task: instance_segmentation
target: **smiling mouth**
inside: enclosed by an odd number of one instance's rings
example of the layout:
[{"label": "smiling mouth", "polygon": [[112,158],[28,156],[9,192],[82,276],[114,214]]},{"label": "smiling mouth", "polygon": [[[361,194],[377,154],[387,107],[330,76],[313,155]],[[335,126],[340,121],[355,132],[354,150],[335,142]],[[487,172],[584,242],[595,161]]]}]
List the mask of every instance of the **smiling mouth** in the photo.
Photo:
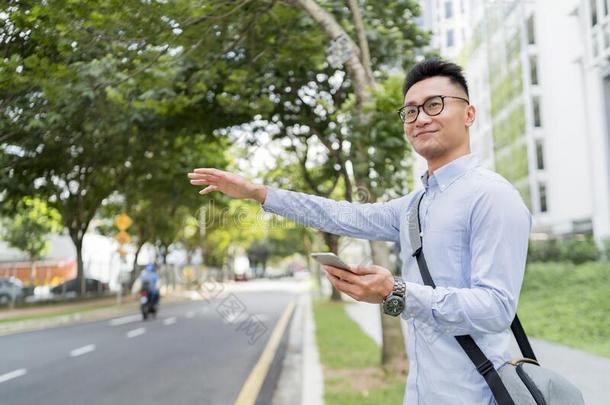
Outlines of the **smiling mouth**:
[{"label": "smiling mouth", "polygon": [[431,134],[437,131],[435,130],[431,130],[433,131],[425,131],[421,132],[414,136],[414,138],[416,138],[420,136],[421,135],[427,134]]}]

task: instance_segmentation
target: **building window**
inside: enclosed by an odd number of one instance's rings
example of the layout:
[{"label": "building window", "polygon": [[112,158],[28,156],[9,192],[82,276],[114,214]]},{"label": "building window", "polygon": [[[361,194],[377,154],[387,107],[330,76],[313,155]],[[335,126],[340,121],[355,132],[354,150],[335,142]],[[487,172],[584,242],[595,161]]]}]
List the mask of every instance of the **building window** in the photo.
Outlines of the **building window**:
[{"label": "building window", "polygon": [[590,0],[591,17],[591,21],[592,27],[595,27],[596,26],[598,21],[597,8],[596,0]]},{"label": "building window", "polygon": [[445,18],[447,19],[452,18],[453,14],[453,5],[452,1],[445,1]]},{"label": "building window", "polygon": [[535,40],[534,19],[534,15],[531,15],[527,20],[527,32],[528,44],[532,44],[531,45],[535,44]]},{"label": "building window", "polygon": [[542,125],[541,120],[540,101],[540,97],[536,96],[532,98],[533,110],[533,115],[534,127],[541,127]]},{"label": "building window", "polygon": [[530,74],[531,84],[534,85],[539,85],[538,81],[537,64],[537,58],[535,55],[531,55],[529,59],[530,65]]},{"label": "building window", "polygon": [[547,200],[546,185],[545,185],[541,183],[539,185],[539,193],[540,207],[540,211],[541,213],[545,213],[548,211]]},{"label": "building window", "polygon": [[454,35],[453,29],[448,29],[446,35],[447,35],[446,40],[447,47],[452,47],[454,44]]},{"label": "building window", "polygon": [[607,16],[609,12],[608,3],[609,0],[603,0],[604,11],[604,15]]},{"label": "building window", "polygon": [[536,152],[537,166],[538,170],[544,170],[545,166],[544,164],[544,160],[543,145],[541,141],[537,141],[536,144]]}]

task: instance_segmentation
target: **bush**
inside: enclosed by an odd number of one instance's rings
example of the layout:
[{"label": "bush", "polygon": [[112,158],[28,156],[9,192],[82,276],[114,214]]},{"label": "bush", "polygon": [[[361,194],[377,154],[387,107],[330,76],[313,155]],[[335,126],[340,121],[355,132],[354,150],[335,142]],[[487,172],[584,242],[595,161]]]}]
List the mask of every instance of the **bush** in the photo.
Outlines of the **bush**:
[{"label": "bush", "polygon": [[558,245],[557,240],[553,239],[546,240],[530,240],[529,244],[528,255],[528,262],[546,262],[561,261],[561,251]]},{"label": "bush", "polygon": [[610,261],[610,237],[606,237],[608,238],[603,239],[602,244],[602,251],[604,258],[604,260],[609,261]]},{"label": "bush", "polygon": [[560,255],[563,260],[570,261],[575,264],[581,264],[590,261],[596,261],[600,259],[600,251],[592,238],[588,237],[585,240],[571,239],[561,241],[560,246]]},{"label": "bush", "polygon": [[528,253],[528,262],[542,262],[565,261],[571,262],[575,264],[579,264],[591,261],[596,261],[600,259],[601,253],[592,237],[588,236],[583,239],[573,237],[566,239],[554,239],[530,241]]}]

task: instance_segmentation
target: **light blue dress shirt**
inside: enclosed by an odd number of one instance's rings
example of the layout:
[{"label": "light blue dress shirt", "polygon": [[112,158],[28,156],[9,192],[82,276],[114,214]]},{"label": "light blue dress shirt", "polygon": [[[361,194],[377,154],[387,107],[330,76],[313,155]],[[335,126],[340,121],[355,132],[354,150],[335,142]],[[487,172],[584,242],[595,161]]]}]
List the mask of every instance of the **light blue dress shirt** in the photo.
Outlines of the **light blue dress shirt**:
[{"label": "light blue dress shirt", "polygon": [[402,317],[407,323],[406,345],[410,363],[404,403],[410,405],[486,405],[495,403],[490,389],[453,336],[470,334],[497,369],[509,359],[508,348],[510,336],[510,325],[515,315],[524,274],[531,221],[531,216],[516,189],[500,175],[482,167],[474,155],[470,154],[461,157],[438,169],[429,178],[427,174],[421,177],[425,192],[420,209],[423,249],[436,289],[424,285],[409,242],[407,214],[423,190],[417,190],[393,201],[368,204],[343,202],[269,187],[263,209],[330,233],[372,240],[399,241],[401,248],[402,276],[406,283],[406,302]]}]

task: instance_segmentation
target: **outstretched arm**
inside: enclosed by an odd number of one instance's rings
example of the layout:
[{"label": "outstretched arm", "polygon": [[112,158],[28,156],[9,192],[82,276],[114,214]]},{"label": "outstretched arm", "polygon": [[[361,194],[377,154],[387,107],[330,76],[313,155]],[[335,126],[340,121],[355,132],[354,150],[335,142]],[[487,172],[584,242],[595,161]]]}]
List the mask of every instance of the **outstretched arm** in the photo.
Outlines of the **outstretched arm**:
[{"label": "outstretched arm", "polygon": [[213,191],[220,191],[233,198],[252,199],[262,204],[264,210],[283,216],[305,225],[317,228],[330,233],[372,240],[380,240],[399,241],[399,205],[405,203],[405,197],[388,202],[369,204],[362,204],[339,201],[301,193],[273,188],[255,184],[242,177],[235,174],[215,169],[195,169],[189,176],[192,185],[199,186],[207,185],[199,194],[206,194]]}]

